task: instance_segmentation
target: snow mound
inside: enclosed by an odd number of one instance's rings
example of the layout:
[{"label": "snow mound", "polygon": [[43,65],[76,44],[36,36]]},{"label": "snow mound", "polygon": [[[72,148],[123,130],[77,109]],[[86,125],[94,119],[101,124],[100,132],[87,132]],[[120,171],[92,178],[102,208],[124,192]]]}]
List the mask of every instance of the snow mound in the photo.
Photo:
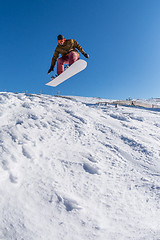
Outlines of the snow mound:
[{"label": "snow mound", "polygon": [[65,240],[101,240],[156,239],[160,239],[160,122],[160,112],[158,111],[135,108],[97,105],[97,98],[67,97],[69,98],[43,95],[4,93],[0,94],[0,217],[0,240],[7,240]]}]

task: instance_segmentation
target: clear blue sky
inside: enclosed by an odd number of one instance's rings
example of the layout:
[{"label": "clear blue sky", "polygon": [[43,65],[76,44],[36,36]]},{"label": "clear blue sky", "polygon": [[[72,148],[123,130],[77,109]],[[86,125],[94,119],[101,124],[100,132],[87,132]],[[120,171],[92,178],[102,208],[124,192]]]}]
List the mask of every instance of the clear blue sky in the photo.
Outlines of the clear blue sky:
[{"label": "clear blue sky", "polygon": [[[160,97],[160,0],[105,0],[95,1],[83,0],[79,1],[73,0],[63,0],[59,1],[49,0],[6,0],[0,2],[0,87],[0,91],[23,92],[27,91],[33,93],[55,94],[59,91],[64,95],[92,96],[106,98],[115,98],[124,99],[128,97],[137,98],[141,98]],[[90,57],[87,61],[88,63],[87,69],[55,88],[44,85],[51,79],[47,74],[53,54],[57,44],[57,34],[62,34],[68,39],[72,38],[77,40]],[[81,55],[82,60],[86,58]]]}]

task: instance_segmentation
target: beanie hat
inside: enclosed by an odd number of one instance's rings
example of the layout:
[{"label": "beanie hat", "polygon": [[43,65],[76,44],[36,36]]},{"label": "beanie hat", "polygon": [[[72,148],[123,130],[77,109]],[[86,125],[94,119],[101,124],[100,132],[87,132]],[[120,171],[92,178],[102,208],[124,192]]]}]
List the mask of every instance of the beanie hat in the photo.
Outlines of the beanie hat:
[{"label": "beanie hat", "polygon": [[57,36],[57,40],[63,40],[64,38],[64,36],[60,34],[60,35]]}]

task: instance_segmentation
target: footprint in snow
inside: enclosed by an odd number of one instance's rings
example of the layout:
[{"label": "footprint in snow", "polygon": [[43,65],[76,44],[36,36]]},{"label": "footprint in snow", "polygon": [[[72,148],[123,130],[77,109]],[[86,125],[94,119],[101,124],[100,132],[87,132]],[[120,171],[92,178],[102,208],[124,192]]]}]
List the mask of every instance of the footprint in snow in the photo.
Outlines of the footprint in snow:
[{"label": "footprint in snow", "polygon": [[57,196],[59,204],[61,201],[63,203],[65,207],[68,212],[74,210],[74,209],[79,210],[83,208],[78,204],[78,202],[70,198],[66,197],[62,197],[58,195]]},{"label": "footprint in snow", "polygon": [[22,125],[23,123],[23,121],[19,119],[16,121],[16,125]]},{"label": "footprint in snow", "polygon": [[9,178],[12,183],[17,183],[18,178],[11,173],[10,174]]},{"label": "footprint in snow", "polygon": [[155,123],[154,125],[159,128],[160,128],[160,124],[159,123]]},{"label": "footprint in snow", "polygon": [[24,103],[23,102],[22,107],[29,109],[31,109],[31,107],[29,103]]},{"label": "footprint in snow", "polygon": [[29,150],[29,147],[28,150],[26,146],[22,146],[22,152],[25,157],[29,159],[32,159],[32,157]]},{"label": "footprint in snow", "polygon": [[28,114],[28,118],[34,120],[38,120],[38,117],[36,115],[32,114]]},{"label": "footprint in snow", "polygon": [[83,168],[87,173],[92,174],[98,174],[99,176],[99,171],[97,167],[94,167],[86,163],[84,163],[83,166]]},{"label": "footprint in snow", "polygon": [[18,177],[17,176],[12,174],[13,173],[9,173],[9,171],[3,171],[5,170],[1,171],[0,172],[0,180],[1,184],[2,182],[7,180],[8,179],[9,179],[11,183],[17,183],[18,181]]},{"label": "footprint in snow", "polygon": [[64,204],[66,208],[67,211],[71,211],[75,209],[78,209],[76,210],[81,209],[83,208],[74,200],[68,198],[64,198]]}]

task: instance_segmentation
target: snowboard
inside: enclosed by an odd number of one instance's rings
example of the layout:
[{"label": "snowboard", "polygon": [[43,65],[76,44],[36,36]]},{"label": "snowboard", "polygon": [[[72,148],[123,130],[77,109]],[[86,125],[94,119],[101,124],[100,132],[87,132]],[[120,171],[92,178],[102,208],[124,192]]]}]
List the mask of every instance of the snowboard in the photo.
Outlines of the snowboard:
[{"label": "snowboard", "polygon": [[87,65],[87,62],[84,60],[80,59],[75,62],[62,73],[52,80],[50,82],[46,83],[46,85],[55,87],[59,85],[61,83],[70,78],[81,71],[85,69]]}]

